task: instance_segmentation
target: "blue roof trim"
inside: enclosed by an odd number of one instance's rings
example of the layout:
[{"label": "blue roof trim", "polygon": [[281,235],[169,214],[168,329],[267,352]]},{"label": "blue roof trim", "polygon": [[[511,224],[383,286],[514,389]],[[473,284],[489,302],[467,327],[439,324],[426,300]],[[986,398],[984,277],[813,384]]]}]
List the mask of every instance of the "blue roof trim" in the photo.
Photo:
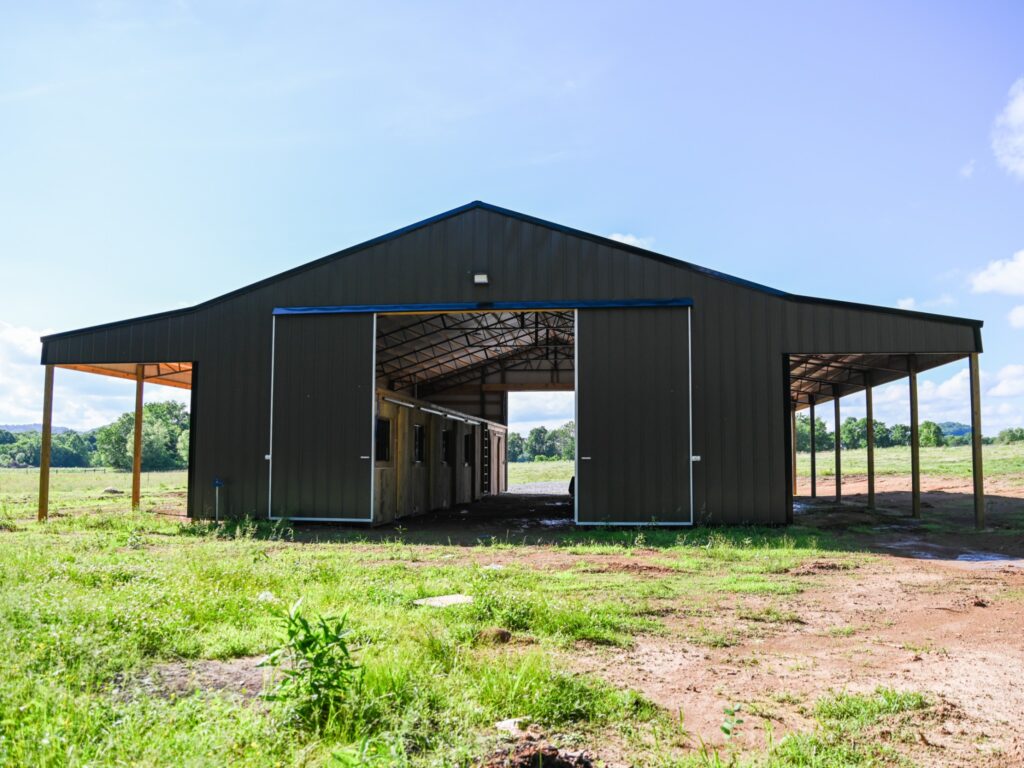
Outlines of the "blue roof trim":
[{"label": "blue roof trim", "polygon": [[365,314],[370,313],[449,312],[536,310],[560,310],[602,308],[692,307],[694,301],[689,298],[671,298],[667,299],[653,299],[586,301],[456,302],[451,303],[351,305],[300,307],[278,307],[273,310],[273,315]]}]

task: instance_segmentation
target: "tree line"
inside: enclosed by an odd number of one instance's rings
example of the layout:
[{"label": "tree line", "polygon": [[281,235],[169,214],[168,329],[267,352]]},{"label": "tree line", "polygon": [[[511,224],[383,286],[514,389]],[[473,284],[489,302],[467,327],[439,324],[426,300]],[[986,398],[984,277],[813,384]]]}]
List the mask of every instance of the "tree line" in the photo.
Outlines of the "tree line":
[{"label": "tree line", "polygon": [[[923,421],[919,427],[919,444],[926,447],[941,447],[967,445],[971,444],[971,431],[969,426],[952,422],[940,424],[932,421]],[[876,419],[874,423],[875,447],[910,446],[911,432],[909,425],[897,424],[890,426]],[[848,417],[841,423],[839,432],[841,447],[845,449],[867,448],[867,418]],[[818,451],[834,450],[835,445],[835,433],[828,430],[822,418],[815,417],[815,446]],[[796,437],[797,451],[810,452],[810,419],[808,414],[800,414],[796,420]],[[983,444],[1006,444],[1024,442],[1024,428],[1009,428],[1001,431],[995,438],[982,437]]]},{"label": "tree line", "polygon": [[526,438],[515,432],[509,434],[507,446],[507,459],[511,462],[570,460],[575,457],[575,421],[569,421],[552,431],[543,426],[532,429]]},{"label": "tree line", "polygon": [[[110,425],[83,432],[69,430],[52,436],[51,445],[51,467],[107,467],[119,470],[131,470],[134,453],[134,412],[126,412]],[[187,468],[189,449],[189,415],[182,403],[170,401],[145,404],[143,408],[142,443],[142,471],[157,471]],[[13,433],[0,428],[0,467],[39,467],[41,455],[41,434],[36,431]]]}]

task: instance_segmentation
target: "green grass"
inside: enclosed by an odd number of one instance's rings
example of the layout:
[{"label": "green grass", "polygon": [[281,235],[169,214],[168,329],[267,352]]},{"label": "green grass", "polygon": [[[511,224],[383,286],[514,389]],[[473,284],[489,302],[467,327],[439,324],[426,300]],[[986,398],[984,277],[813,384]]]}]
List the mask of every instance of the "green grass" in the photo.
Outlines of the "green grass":
[{"label": "green grass", "polygon": [[567,484],[575,471],[573,461],[564,460],[545,462],[508,462],[508,485],[515,485],[534,482],[563,481]]},{"label": "green grass", "polygon": [[[108,470],[52,469],[50,477],[50,511],[58,513],[63,509],[73,508],[79,510],[83,508],[111,509],[127,507],[130,503],[131,473]],[[0,516],[34,513],[37,508],[39,484],[39,469],[12,469],[0,468]],[[151,509],[166,503],[168,494],[187,492],[187,470],[142,473],[140,478],[145,508]],[[105,488],[116,488],[122,495],[101,495]]]},{"label": "green grass", "polygon": [[[830,537],[802,527],[675,531],[600,530],[564,532],[545,547],[576,559],[573,568],[540,570],[514,562],[499,570],[485,569],[468,554],[523,548],[522,542],[491,540],[471,548],[367,539],[357,528],[328,543],[298,543],[287,526],[243,521],[217,526],[126,510],[125,496],[99,500],[98,490],[126,476],[60,472],[53,477],[58,510],[46,524],[35,523],[30,473],[0,475],[0,658],[0,765],[328,765],[338,755],[362,765],[467,766],[494,747],[493,722],[525,714],[571,743],[600,748],[604,735],[613,731],[640,764],[656,764],[651,746],[672,720],[637,695],[567,669],[564,660],[578,643],[622,646],[641,633],[667,634],[664,606],[712,606],[738,595],[766,595],[781,600],[806,588],[789,570],[823,555],[854,564],[864,556],[842,552]],[[273,706],[214,692],[174,698],[151,687],[157,665],[264,655],[281,644],[280,610],[301,598],[306,615],[346,615],[364,674],[362,685],[336,725],[317,732],[299,728]],[[681,635],[714,648],[740,641],[753,623],[723,629],[704,622],[704,613]],[[143,511],[158,504],[184,480],[180,474],[150,476],[143,486]],[[664,569],[655,575],[598,568],[608,555],[642,558]],[[474,603],[440,610],[414,606],[415,598],[455,592],[473,595]],[[511,630],[514,642],[499,646],[477,639],[492,626]],[[751,622],[795,620],[781,606],[750,615]]]},{"label": "green grass", "polygon": [[[970,446],[950,447],[921,447],[921,470],[923,475],[960,478],[971,477],[972,466]],[[984,445],[983,450],[984,475],[989,478],[1015,476],[1024,483],[1024,443],[1004,445]],[[877,475],[901,475],[910,473],[911,459],[909,446],[875,449],[875,470]],[[867,474],[867,449],[842,451],[842,466],[844,475]],[[816,466],[819,476],[834,476],[834,451],[819,451],[816,458]],[[810,476],[810,453],[800,453],[797,458],[798,474],[804,477]]]}]

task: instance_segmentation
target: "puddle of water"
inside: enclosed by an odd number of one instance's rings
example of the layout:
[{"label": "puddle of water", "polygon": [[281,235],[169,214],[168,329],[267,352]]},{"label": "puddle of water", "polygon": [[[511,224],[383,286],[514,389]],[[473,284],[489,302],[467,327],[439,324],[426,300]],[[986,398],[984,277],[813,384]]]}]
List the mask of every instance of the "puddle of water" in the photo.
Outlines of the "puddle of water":
[{"label": "puddle of water", "polygon": [[968,551],[958,555],[955,559],[959,561],[972,562],[1005,561],[1014,562],[1018,559],[997,553],[972,551]]}]

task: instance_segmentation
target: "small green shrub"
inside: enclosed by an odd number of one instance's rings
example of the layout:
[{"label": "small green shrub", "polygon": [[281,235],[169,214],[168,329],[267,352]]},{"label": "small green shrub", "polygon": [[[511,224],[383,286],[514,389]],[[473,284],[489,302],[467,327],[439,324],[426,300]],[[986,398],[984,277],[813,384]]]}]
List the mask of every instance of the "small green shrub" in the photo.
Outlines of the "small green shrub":
[{"label": "small green shrub", "polygon": [[322,730],[332,723],[352,689],[360,684],[362,669],[352,657],[347,639],[352,631],[345,626],[346,616],[338,619],[319,616],[311,622],[300,613],[301,598],[283,618],[286,637],[284,644],[268,656],[260,665],[275,667],[280,671],[280,677],[273,689],[265,695],[266,699],[284,704],[289,715],[298,725],[314,730]]}]

